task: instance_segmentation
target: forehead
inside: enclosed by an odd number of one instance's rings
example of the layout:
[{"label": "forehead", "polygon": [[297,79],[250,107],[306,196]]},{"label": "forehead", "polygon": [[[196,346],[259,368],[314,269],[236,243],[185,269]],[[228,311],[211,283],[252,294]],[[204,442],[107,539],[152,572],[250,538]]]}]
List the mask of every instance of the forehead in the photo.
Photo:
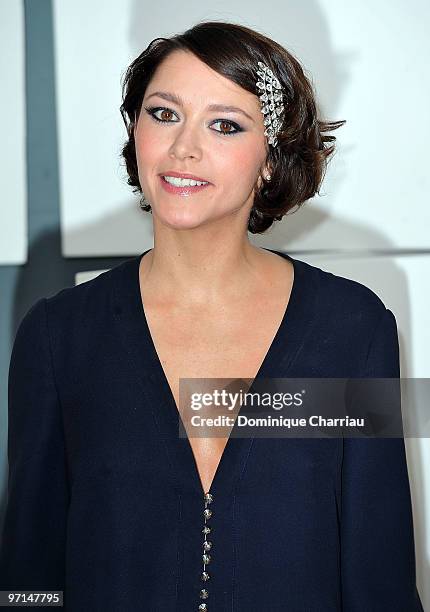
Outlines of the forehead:
[{"label": "forehead", "polygon": [[254,115],[259,111],[260,105],[259,98],[224,76],[215,71],[189,51],[175,50],[160,63],[146,89],[145,96],[160,90],[178,95],[186,104],[193,105],[208,104],[213,103],[239,105]]}]

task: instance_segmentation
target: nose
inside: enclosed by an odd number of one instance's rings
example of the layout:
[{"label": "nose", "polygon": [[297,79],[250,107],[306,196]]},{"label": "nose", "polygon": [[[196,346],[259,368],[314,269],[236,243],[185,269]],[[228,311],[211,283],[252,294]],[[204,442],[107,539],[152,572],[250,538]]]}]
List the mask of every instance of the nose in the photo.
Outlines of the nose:
[{"label": "nose", "polygon": [[189,157],[200,159],[202,155],[202,149],[197,126],[190,125],[183,125],[182,128],[175,132],[174,139],[169,150],[169,154],[171,157],[175,157],[179,159],[183,159]]}]

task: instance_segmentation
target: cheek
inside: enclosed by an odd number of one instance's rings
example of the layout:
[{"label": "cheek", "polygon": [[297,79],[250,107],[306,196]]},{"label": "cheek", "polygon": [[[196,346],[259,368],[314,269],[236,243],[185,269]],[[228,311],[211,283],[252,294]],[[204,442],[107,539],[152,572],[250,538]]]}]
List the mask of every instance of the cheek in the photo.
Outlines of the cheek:
[{"label": "cheek", "polygon": [[160,147],[160,139],[156,137],[154,130],[144,128],[145,130],[135,132],[135,148],[138,174],[140,184],[144,192],[151,191],[150,180],[151,182],[150,175],[154,173],[159,166],[160,157],[162,157]]},{"label": "cheek", "polygon": [[240,191],[249,191],[253,186],[257,178],[261,163],[260,158],[256,156],[255,146],[243,147],[232,149],[228,153],[219,157],[221,165],[220,170],[220,175],[230,187],[232,186]]},{"label": "cheek", "polygon": [[135,133],[135,147],[138,164],[143,166],[151,162],[151,160],[157,158],[157,147],[159,147],[160,139],[156,137],[155,132],[150,129],[146,129],[144,130],[137,130]]}]

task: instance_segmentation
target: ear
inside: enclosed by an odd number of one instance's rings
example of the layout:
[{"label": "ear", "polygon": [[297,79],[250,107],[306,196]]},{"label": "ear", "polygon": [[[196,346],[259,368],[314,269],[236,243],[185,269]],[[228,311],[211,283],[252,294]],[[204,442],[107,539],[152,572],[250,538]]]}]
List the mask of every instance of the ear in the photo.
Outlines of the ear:
[{"label": "ear", "polygon": [[272,172],[271,169],[270,164],[265,164],[267,165],[264,165],[258,177],[257,182],[257,187],[259,190],[262,184],[262,176],[267,177],[267,176],[271,176]]},{"label": "ear", "polygon": [[264,167],[263,172],[264,176],[271,176],[272,174],[272,169],[269,163]]}]

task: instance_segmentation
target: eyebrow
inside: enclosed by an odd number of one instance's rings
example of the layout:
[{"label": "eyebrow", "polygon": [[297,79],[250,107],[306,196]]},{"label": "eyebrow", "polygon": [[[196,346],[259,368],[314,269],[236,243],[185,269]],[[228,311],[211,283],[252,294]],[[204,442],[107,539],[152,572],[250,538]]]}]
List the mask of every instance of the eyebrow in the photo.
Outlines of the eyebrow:
[{"label": "eyebrow", "polygon": [[[253,122],[255,121],[248,113],[238,107],[229,105],[216,104],[208,105],[207,110],[212,111],[231,113],[237,113],[242,114]],[[154,96],[157,96],[167,101],[173,102],[179,106],[184,106],[183,102],[180,97],[172,93],[159,91],[156,91],[148,96],[147,100]]]}]

